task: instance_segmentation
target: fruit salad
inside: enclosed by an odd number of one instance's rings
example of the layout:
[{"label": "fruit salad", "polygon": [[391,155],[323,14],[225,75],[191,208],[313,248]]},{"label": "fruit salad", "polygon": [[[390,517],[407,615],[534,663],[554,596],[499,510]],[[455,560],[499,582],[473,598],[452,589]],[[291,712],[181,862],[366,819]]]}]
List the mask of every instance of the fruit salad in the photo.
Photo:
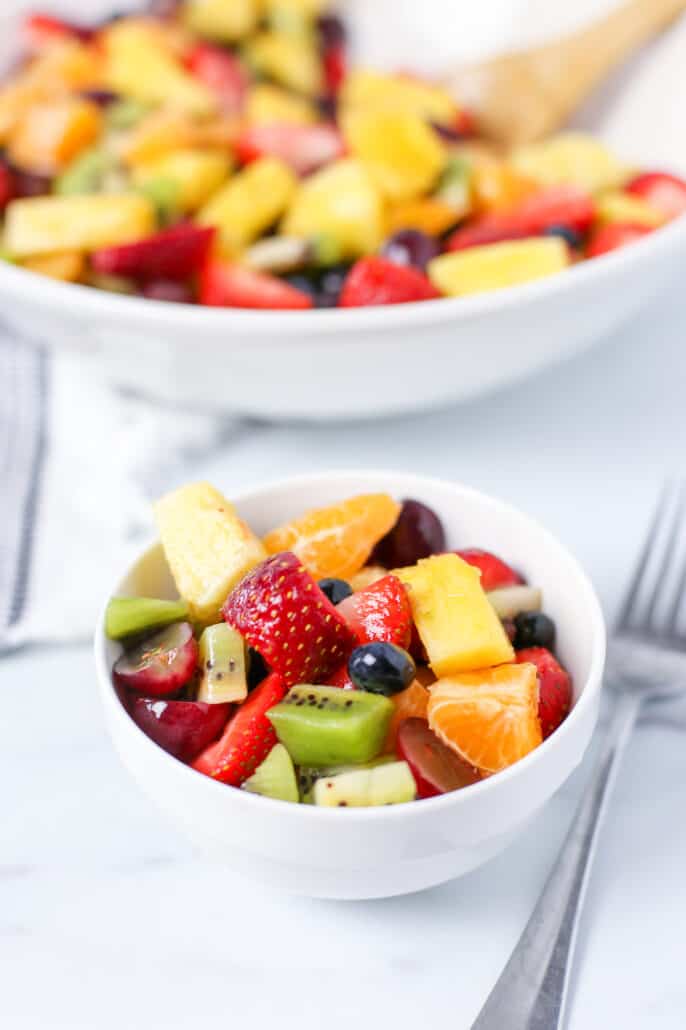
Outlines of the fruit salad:
[{"label": "fruit salad", "polygon": [[180,598],[113,597],[104,620],[106,635],[122,647],[112,671],[114,685],[131,718],[156,744],[203,775],[234,788],[283,801],[329,807],[362,807],[410,802],[464,789],[524,758],[560,727],[572,704],[572,680],[556,656],[556,623],[542,611],[542,592],[505,561],[487,550],[452,546],[436,513],[417,499],[399,501],[384,493],[355,496],[309,512],[259,538],[240,518],[228,499],[206,482],[183,487],[157,501],[155,514],[163,550]]},{"label": "fruit salad", "polygon": [[686,181],[663,171],[633,169],[588,134],[572,132],[507,152],[480,138],[475,117],[436,81],[348,65],[346,25],[322,0],[152,0],[141,14],[115,16],[97,25],[74,24],[39,12],[25,19],[25,55],[0,86],[0,212],[3,220],[2,258],[55,279],[156,300],[218,307],[297,310],[395,304],[469,295],[539,279],[636,241],[686,210]]}]

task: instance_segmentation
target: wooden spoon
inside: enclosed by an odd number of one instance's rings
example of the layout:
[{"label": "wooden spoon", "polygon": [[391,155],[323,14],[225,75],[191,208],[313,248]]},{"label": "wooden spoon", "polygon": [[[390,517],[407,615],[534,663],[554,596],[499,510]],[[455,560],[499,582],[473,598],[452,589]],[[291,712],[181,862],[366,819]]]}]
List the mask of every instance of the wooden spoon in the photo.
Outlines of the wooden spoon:
[{"label": "wooden spoon", "polygon": [[512,145],[534,141],[559,128],[582,104],[596,87],[618,66],[665,29],[686,9],[686,0],[630,0],[608,15],[575,34],[529,50],[507,54],[485,62],[464,66],[445,78],[446,84],[460,101],[476,113],[483,133],[497,142]]}]

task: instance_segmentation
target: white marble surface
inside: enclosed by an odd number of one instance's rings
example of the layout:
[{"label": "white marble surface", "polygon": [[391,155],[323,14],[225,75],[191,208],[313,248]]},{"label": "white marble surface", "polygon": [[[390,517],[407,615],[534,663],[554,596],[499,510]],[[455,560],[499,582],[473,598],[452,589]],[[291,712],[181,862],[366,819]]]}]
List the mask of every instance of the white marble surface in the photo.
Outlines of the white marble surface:
[{"label": "white marble surface", "polygon": [[[407,899],[351,904],[312,902],[265,893],[198,858],[144,798],[120,767],[104,732],[87,648],[28,651],[0,662],[0,781],[4,784],[0,842],[0,967],[2,1024],[17,1030],[193,1028],[203,1025],[312,1030],[391,1025],[398,1030],[433,1024],[467,1030],[527,919],[569,821],[584,771],[555,798],[525,837],[492,864],[458,882]],[[675,296],[618,339],[505,395],[432,416],[348,427],[252,427],[203,470],[228,487],[319,466],[392,466],[463,479],[512,500],[544,520],[582,558],[610,612],[616,603],[662,474],[683,468],[686,301]],[[642,727],[630,752],[600,852],[582,944],[570,1030],[683,1028],[686,1010],[683,968],[686,742],[675,713],[667,724]]]}]

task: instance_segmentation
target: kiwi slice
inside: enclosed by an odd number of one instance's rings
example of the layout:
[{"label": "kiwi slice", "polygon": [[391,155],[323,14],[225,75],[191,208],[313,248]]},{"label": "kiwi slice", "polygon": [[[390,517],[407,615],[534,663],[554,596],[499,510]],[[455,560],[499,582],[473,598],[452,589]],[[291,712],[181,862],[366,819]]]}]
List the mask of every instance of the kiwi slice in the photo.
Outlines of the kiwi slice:
[{"label": "kiwi slice", "polygon": [[294,762],[301,766],[324,767],[345,764],[357,764],[370,761],[380,753],[384,744],[389,723],[395,709],[392,701],[385,697],[360,691],[346,691],[339,688],[304,685],[292,687],[282,702],[268,711],[267,716],[274,726],[278,738],[287,748]]},{"label": "kiwi slice", "polygon": [[283,801],[299,803],[299,792],[293,763],[285,747],[281,744],[276,744],[267,757],[248,780],[243,783],[242,789],[253,793]]},{"label": "kiwi slice", "polygon": [[416,785],[408,764],[404,761],[380,765],[369,769],[360,769],[343,773],[333,777],[318,779],[314,787],[314,802],[316,806],[339,807],[369,807],[403,803],[413,801],[416,796]]},{"label": "kiwi slice", "polygon": [[172,601],[148,598],[115,597],[110,600],[105,614],[105,633],[111,639],[120,640],[174,623],[187,620],[188,616],[188,607],[185,601]]},{"label": "kiwi slice", "polygon": [[383,755],[370,762],[359,765],[344,765],[322,768],[317,768],[302,766],[298,769],[298,782],[300,790],[300,799],[303,804],[314,804],[314,786],[317,780],[323,778],[329,778],[340,774],[374,768],[378,766],[394,762],[398,759],[391,755]]},{"label": "kiwi slice", "polygon": [[244,700],[248,693],[245,642],[237,631],[225,623],[206,627],[200,638],[198,663],[202,676],[198,690],[197,701],[212,703],[238,702]]}]

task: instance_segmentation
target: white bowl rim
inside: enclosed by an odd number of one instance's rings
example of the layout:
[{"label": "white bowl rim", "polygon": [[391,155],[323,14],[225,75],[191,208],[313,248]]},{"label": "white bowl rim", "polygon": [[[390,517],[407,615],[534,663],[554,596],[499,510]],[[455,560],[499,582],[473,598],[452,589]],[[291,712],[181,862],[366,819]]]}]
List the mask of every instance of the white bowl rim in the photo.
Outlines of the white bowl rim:
[{"label": "white bowl rim", "polygon": [[[314,479],[325,479],[329,482],[354,477],[361,482],[377,483],[383,477],[401,476],[405,483],[411,482],[411,489],[421,491],[422,487],[457,487],[461,493],[496,508],[506,517],[514,515],[528,522],[532,530],[550,545],[561,551],[574,568],[584,595],[593,636],[591,661],[587,678],[576,703],[561,726],[536,749],[503,771],[460,790],[421,801],[420,814],[468,803],[518,777],[548,754],[564,736],[572,733],[576,724],[593,704],[601,688],[606,651],[606,629],[600,603],[588,577],[577,561],[562,543],[536,520],[512,505],[459,482],[392,470],[365,470],[347,469],[285,477],[242,490],[232,495],[232,503],[239,505],[242,501],[287,488],[306,489]],[[161,759],[173,763],[178,773],[194,777],[208,789],[219,791],[232,803],[265,806],[265,816],[272,810],[282,814],[287,803],[294,816],[306,822],[312,819],[341,818],[357,821],[402,819],[418,802],[380,807],[335,809],[290,803],[255,795],[226,785],[194,770],[171,755],[144,734],[124,708],[115,690],[105,656],[107,643],[104,626],[107,603],[114,592],[110,592],[104,602],[97,624],[94,643],[96,669],[102,692],[133,731],[145,738],[150,746],[158,749]],[[157,545],[156,540],[141,551],[126,573]]]}]

